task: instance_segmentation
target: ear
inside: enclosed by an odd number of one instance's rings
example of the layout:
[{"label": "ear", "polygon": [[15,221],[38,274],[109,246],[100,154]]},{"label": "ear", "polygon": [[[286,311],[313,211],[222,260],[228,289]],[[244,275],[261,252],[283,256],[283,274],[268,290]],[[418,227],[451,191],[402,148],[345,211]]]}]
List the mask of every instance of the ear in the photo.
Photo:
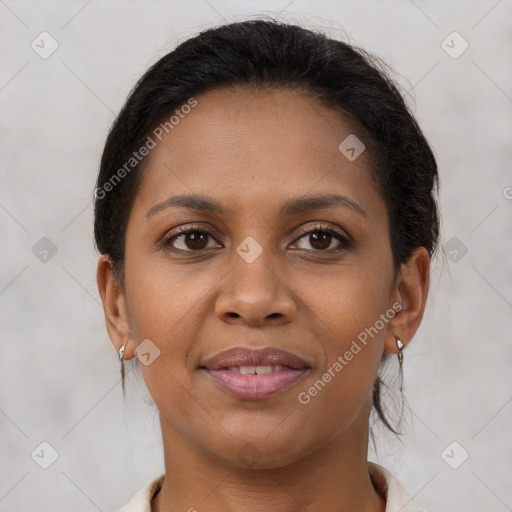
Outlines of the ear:
[{"label": "ear", "polygon": [[103,305],[107,331],[113,345],[117,352],[125,342],[127,343],[124,353],[123,359],[126,360],[133,358],[135,348],[129,320],[129,316],[124,294],[121,285],[115,282],[111,261],[108,255],[101,255],[98,261],[97,270],[97,283],[99,292]]},{"label": "ear", "polygon": [[414,250],[409,260],[402,264],[397,275],[391,298],[391,305],[398,303],[403,306],[390,321],[387,330],[384,348],[388,353],[399,353],[396,340],[400,339],[405,347],[410,342],[420,325],[425,309],[428,294],[430,274],[430,258],[427,250],[423,246]]}]

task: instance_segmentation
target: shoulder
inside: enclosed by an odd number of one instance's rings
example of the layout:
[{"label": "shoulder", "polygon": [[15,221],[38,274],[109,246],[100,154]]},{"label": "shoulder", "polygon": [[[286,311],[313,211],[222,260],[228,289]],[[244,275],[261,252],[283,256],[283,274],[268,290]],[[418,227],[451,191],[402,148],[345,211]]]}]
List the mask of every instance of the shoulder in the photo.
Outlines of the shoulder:
[{"label": "shoulder", "polygon": [[166,474],[162,474],[149,482],[140,489],[132,498],[129,503],[128,503],[116,512],[151,512],[151,503],[152,499],[162,486]]},{"label": "shoulder", "polygon": [[428,512],[423,509],[416,506],[399,481],[385,468],[375,463],[368,461],[368,468],[370,476],[374,485],[386,499],[386,507],[385,512]]}]

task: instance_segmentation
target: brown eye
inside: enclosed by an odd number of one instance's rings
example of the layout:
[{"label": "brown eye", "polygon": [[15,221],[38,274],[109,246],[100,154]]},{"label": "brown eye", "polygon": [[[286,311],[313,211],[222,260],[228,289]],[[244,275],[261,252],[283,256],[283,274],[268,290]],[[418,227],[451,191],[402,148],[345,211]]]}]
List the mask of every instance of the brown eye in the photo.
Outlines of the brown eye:
[{"label": "brown eye", "polygon": [[184,245],[190,249],[196,250],[200,249],[204,249],[207,245],[209,235],[201,232],[191,232],[186,234],[182,234],[183,240]]},{"label": "brown eye", "polygon": [[[317,227],[303,233],[294,243],[295,246],[304,240],[313,248],[311,249],[306,246],[300,246],[297,248],[301,249],[312,250],[318,252],[334,252],[341,251],[350,247],[351,244],[347,237],[346,237],[332,228],[324,227],[321,228]],[[338,244],[336,248],[336,241],[338,241]],[[334,242],[334,248],[331,246]]]},{"label": "brown eye", "polygon": [[210,239],[214,239],[212,233],[204,229],[190,228],[169,237],[164,241],[163,246],[164,248],[178,252],[197,252],[209,248],[216,246],[209,246]]},{"label": "brown eye", "polygon": [[316,249],[321,250],[328,249],[331,243],[333,237],[330,233],[317,231],[309,234],[309,241],[312,246]]}]

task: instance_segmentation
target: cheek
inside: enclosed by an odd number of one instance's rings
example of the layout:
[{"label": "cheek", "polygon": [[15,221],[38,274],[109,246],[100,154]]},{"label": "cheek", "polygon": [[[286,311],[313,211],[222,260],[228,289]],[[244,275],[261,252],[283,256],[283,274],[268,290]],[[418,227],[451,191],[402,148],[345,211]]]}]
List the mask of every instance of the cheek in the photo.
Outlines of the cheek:
[{"label": "cheek", "polygon": [[195,320],[215,282],[214,276],[203,275],[200,279],[188,270],[171,269],[169,265],[158,263],[147,264],[132,254],[132,258],[126,260],[126,287],[131,325],[134,340],[136,345],[148,338],[157,347],[160,353],[155,363],[148,366],[140,366],[149,389],[153,381],[157,381],[172,385],[172,380],[166,373],[173,374],[181,384],[186,385],[187,373],[187,359],[201,328],[201,323]]},{"label": "cheek", "polygon": [[[317,332],[320,341],[322,335],[325,339],[325,344],[326,351],[342,353],[346,350],[348,345],[367,329],[372,327],[389,308],[389,300],[392,289],[392,266],[391,257],[380,260],[376,258],[364,258],[357,255],[345,265],[339,267],[336,271],[311,273],[300,279],[300,291],[296,292],[305,300],[307,308],[311,310],[318,327]],[[380,336],[374,335],[375,339],[381,339],[388,324],[382,325],[379,321],[378,328]]]},{"label": "cheek", "polygon": [[311,436],[317,431],[326,435],[329,430],[333,435],[341,429],[352,424],[357,417],[361,418],[360,411],[368,404],[383,352],[383,331],[371,335],[360,326],[366,324],[362,318],[346,318],[341,315],[337,320],[337,324],[331,322],[331,327],[337,334],[337,338],[322,341],[325,352],[325,362],[317,368],[308,383],[297,391],[297,400],[308,412],[309,424],[314,417],[313,425],[309,425]]},{"label": "cheek", "polygon": [[349,280],[344,281],[342,285],[343,289],[337,293],[331,292],[329,306],[322,319],[336,336],[330,346],[332,352],[336,351],[339,356],[350,348],[352,342],[356,341],[362,347],[368,349],[360,352],[366,357],[379,352],[383,341],[389,319],[381,320],[389,308],[389,291],[383,287],[376,284],[374,280],[360,280],[354,277]]},{"label": "cheek", "polygon": [[190,327],[189,315],[194,314],[195,308],[200,307],[219,278],[209,272],[198,272],[193,270],[192,265],[171,265],[163,258],[148,258],[133,250],[126,258],[126,286],[133,331],[137,340],[152,336],[157,340],[171,341],[176,338],[174,328],[180,328],[180,324],[186,324]]},{"label": "cheek", "polygon": [[[326,407],[341,421],[348,421],[360,408],[365,402],[370,393],[378,371],[384,348],[384,340],[389,321],[393,318],[395,311],[389,308],[390,280],[390,265],[376,263],[372,265],[358,267],[354,266],[342,270],[338,275],[323,279],[315,279],[315,292],[309,294],[308,305],[315,314],[312,319],[316,325],[316,342],[324,355],[312,381],[314,385],[300,390],[304,393],[300,402],[320,411]],[[314,278],[309,277],[310,288]]]}]

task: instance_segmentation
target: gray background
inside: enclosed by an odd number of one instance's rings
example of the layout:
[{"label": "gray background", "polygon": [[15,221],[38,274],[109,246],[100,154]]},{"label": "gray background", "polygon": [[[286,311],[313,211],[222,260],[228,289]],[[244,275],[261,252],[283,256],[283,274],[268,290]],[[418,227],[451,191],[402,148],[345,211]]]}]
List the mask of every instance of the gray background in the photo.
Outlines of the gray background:
[{"label": "gray background", "polygon": [[[409,409],[403,445],[378,429],[378,452],[369,455],[396,475],[417,504],[431,511],[512,511],[511,461],[512,447],[511,331],[512,323],[512,180],[511,165],[512,103],[512,1],[361,1],[287,0],[231,2],[222,0],[156,1],[28,1],[0,0],[0,228],[1,232],[0,299],[0,511],[108,511],[125,504],[140,487],[163,471],[162,448],[157,415],[141,379],[133,375],[127,383],[127,400],[122,399],[118,358],[107,336],[95,280],[96,260],[92,236],[92,194],[101,150],[108,129],[134,82],[151,63],[189,36],[206,27],[263,13],[326,30],[332,35],[357,43],[384,58],[392,67],[436,153],[441,175],[441,204],[445,255],[435,262],[428,310],[419,332],[405,353],[405,386]],[[52,46],[41,32],[47,31],[59,43],[56,51],[45,60],[31,48],[32,40],[46,51]],[[47,470],[39,466],[51,461],[51,448],[39,445],[46,440],[59,455]],[[470,46],[455,59],[464,42],[451,34],[456,30]],[[50,239],[58,252],[42,253],[47,245]],[[396,372],[396,361],[391,362],[390,375]]]}]

